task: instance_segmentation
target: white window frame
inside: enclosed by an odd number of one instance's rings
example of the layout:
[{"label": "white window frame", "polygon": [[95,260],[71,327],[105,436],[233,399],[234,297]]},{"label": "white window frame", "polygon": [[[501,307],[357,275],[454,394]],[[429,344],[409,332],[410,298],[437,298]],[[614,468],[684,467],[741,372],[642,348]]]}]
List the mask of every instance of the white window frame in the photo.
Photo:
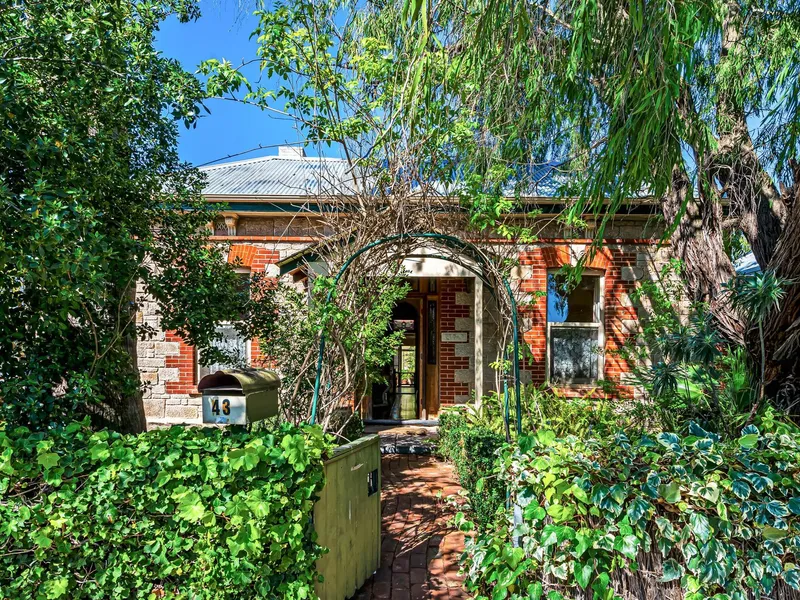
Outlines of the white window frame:
[{"label": "white window frame", "polygon": [[[196,385],[202,379],[201,372],[201,368],[203,368],[200,363],[201,352],[197,348],[194,354],[195,360],[195,373]],[[247,365],[251,365],[252,361],[252,338],[248,338],[244,340],[245,350],[245,360]],[[246,267],[237,267],[233,270],[238,274],[247,274],[249,278],[251,275],[251,269]],[[236,321],[223,321],[218,324],[218,327],[235,326]]]},{"label": "white window frame", "polygon": [[[605,272],[588,269],[584,271],[583,275],[598,278],[594,289],[593,310],[596,322],[549,322],[547,312],[547,305],[549,301],[549,284],[550,276],[559,273],[559,269],[548,269],[546,277],[547,293],[545,311],[546,326],[545,369],[545,383],[563,387],[591,385],[604,378],[605,350]],[[584,328],[597,330],[597,342],[600,350],[597,354],[597,368],[598,378],[593,380],[574,380],[566,382],[551,382],[552,344],[552,328],[560,328]]]}]

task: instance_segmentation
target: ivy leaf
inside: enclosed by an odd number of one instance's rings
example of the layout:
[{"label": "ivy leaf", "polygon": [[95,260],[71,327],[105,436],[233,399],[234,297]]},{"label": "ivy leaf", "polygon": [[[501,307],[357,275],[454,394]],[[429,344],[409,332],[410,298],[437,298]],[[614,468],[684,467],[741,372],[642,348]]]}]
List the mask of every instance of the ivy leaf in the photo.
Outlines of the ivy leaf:
[{"label": "ivy leaf", "polygon": [[33,537],[32,535],[32,540],[36,546],[40,548],[45,549],[49,548],[52,544],[52,539],[43,531],[38,531]]},{"label": "ivy leaf", "polygon": [[48,580],[43,585],[45,593],[45,597],[49,600],[53,600],[61,597],[65,595],[69,586],[70,579],[67,577],[59,577],[59,578]]},{"label": "ivy leaf", "polygon": [[523,516],[526,521],[539,521],[545,518],[547,512],[539,504],[533,501],[526,505],[523,511]]},{"label": "ivy leaf", "polygon": [[672,433],[668,433],[660,433],[656,438],[659,443],[669,449],[677,453],[681,451],[680,444],[680,438],[676,434]]},{"label": "ivy leaf", "polygon": [[689,521],[691,530],[697,537],[703,541],[707,541],[711,535],[711,531],[708,518],[703,514],[694,512],[690,516]]},{"label": "ivy leaf", "polygon": [[796,515],[800,515],[800,497],[794,497],[789,500],[788,504],[788,508],[791,513]]},{"label": "ivy leaf", "polygon": [[288,461],[295,471],[302,472],[309,466],[310,460],[305,447],[305,442],[301,436],[293,436],[288,434],[281,440],[281,446]]},{"label": "ivy leaf", "polygon": [[735,495],[742,500],[746,500],[750,495],[751,490],[747,482],[742,479],[738,479],[732,483],[732,490]]},{"label": "ivy leaf", "polygon": [[659,486],[659,493],[664,500],[671,504],[677,504],[681,499],[680,485],[675,481],[673,481],[668,484],[663,484]]},{"label": "ivy leaf", "polygon": [[528,595],[529,600],[541,600],[543,593],[543,586],[541,582],[536,582],[529,585],[527,589]]},{"label": "ivy leaf", "polygon": [[652,504],[641,498],[636,498],[630,505],[628,509],[627,514],[632,523],[635,524],[652,508]]},{"label": "ivy leaf", "polygon": [[90,452],[90,456],[92,460],[99,460],[101,461],[107,459],[110,455],[110,450],[108,444],[105,442],[100,442],[91,447]]},{"label": "ivy leaf", "polygon": [[796,568],[787,570],[783,574],[783,578],[786,584],[795,590],[800,590],[800,569]]},{"label": "ivy leaf", "polygon": [[704,583],[715,583],[719,585],[724,586],[726,582],[727,576],[726,570],[721,562],[714,560],[707,560],[702,562],[699,572],[700,581]]},{"label": "ivy leaf", "polygon": [[683,574],[683,568],[675,559],[669,559],[663,562],[663,574],[660,581],[666,583],[680,578]]},{"label": "ivy leaf", "polygon": [[633,561],[636,557],[639,544],[639,539],[634,535],[631,534],[627,535],[620,535],[615,538],[614,545],[614,549]]},{"label": "ivy leaf", "polygon": [[178,507],[178,511],[177,516],[180,518],[190,522],[196,522],[203,518],[205,514],[205,509],[198,493],[194,492],[190,492],[183,497]]},{"label": "ivy leaf", "polygon": [[55,466],[59,463],[60,457],[57,453],[46,453],[39,456],[37,460],[38,464],[43,466],[45,469],[49,469]]},{"label": "ivy leaf", "polygon": [[787,516],[789,513],[789,511],[784,503],[776,500],[772,500],[766,504],[766,508],[769,513],[776,517],[781,518]]},{"label": "ivy leaf", "polygon": [[581,563],[577,561],[574,564],[574,577],[579,586],[584,589],[588,588],[593,574],[593,565],[590,563]]},{"label": "ivy leaf", "polygon": [[765,526],[762,531],[763,537],[768,540],[779,540],[787,537],[788,533],[786,530],[778,529],[774,527],[769,526]]},{"label": "ivy leaf", "polygon": [[760,436],[756,433],[741,436],[738,440],[739,445],[744,448],[750,449],[755,447],[758,443]]},{"label": "ivy leaf", "polygon": [[575,512],[574,508],[568,506],[555,504],[548,507],[547,510],[547,514],[553,518],[556,523],[568,520],[573,516]]},{"label": "ivy leaf", "polygon": [[764,565],[759,559],[754,558],[749,560],[747,564],[747,568],[750,573],[756,581],[760,581],[764,575]]},{"label": "ivy leaf", "polygon": [[577,533],[575,537],[576,543],[573,552],[576,558],[580,558],[592,544],[592,540],[591,536],[580,533]]}]

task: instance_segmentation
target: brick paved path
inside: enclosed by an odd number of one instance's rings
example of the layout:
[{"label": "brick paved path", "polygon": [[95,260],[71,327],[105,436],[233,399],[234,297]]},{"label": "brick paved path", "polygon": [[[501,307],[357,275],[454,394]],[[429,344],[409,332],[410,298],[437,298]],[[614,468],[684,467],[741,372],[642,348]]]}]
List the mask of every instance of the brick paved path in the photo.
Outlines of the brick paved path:
[{"label": "brick paved path", "polygon": [[[447,525],[454,511],[443,499],[460,491],[451,467],[431,456],[403,455],[385,455],[382,460],[382,556],[380,568],[376,573],[354,597],[359,600],[376,599],[406,600],[431,599],[468,599],[461,585],[463,578],[458,573],[458,559],[464,547],[464,535]],[[442,498],[436,497],[441,490]]]}]

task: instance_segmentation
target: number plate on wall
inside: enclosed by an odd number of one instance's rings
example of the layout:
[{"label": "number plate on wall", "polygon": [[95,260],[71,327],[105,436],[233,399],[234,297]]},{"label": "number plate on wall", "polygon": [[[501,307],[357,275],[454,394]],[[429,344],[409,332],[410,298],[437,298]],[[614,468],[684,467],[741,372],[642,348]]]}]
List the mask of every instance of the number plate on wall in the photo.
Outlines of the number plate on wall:
[{"label": "number plate on wall", "polygon": [[206,423],[226,425],[230,424],[245,425],[247,422],[246,411],[246,402],[244,396],[230,395],[218,395],[204,394],[203,399],[203,422]]}]

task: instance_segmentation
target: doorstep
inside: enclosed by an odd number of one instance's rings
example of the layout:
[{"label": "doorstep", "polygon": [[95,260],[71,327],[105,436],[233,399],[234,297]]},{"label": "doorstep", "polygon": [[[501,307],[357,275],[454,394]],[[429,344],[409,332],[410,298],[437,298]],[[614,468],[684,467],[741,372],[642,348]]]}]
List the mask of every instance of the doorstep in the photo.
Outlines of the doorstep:
[{"label": "doorstep", "polygon": [[438,438],[438,427],[434,426],[411,425],[394,423],[390,425],[377,424],[373,421],[365,424],[365,434],[378,434],[380,438],[380,452],[385,455],[396,454],[430,455],[435,449]]}]

